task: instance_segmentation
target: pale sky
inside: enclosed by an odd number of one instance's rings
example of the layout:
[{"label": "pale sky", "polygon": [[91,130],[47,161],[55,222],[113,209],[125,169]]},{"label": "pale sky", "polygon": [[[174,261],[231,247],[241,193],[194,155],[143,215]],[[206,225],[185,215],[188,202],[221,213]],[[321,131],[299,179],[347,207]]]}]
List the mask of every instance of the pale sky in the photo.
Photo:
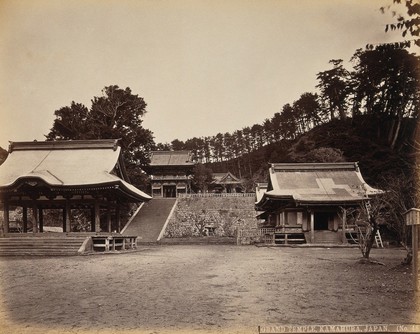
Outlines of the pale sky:
[{"label": "pale sky", "polygon": [[90,100],[95,96],[100,96],[103,87],[115,84],[122,88],[130,87],[133,93],[143,97],[148,105],[143,125],[154,133],[156,142],[167,142],[234,131],[263,121],[282,109],[284,104],[294,102],[303,92],[315,92],[316,74],[330,68],[329,59],[340,59],[349,61],[355,50],[369,44],[396,40],[398,35],[384,34],[385,24],[392,21],[390,14],[381,14],[379,7],[393,3],[392,0],[209,0],[134,1],[122,0],[64,0],[0,0],[0,146],[7,149],[9,141],[43,140],[54,122],[54,111],[75,101],[90,107]]}]

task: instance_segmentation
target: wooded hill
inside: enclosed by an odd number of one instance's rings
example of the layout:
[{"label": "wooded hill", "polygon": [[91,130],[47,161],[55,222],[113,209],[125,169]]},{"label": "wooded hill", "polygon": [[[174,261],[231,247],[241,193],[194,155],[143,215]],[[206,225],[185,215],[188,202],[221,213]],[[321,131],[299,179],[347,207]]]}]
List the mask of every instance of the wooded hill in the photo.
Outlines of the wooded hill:
[{"label": "wooded hill", "polygon": [[397,139],[395,146],[392,150],[389,135],[395,123],[393,119],[383,119],[379,122],[374,116],[363,115],[353,118],[349,118],[342,120],[336,119],[324,124],[317,126],[293,140],[283,140],[265,146],[253,152],[231,160],[205,164],[214,172],[224,172],[229,171],[248,180],[247,184],[249,191],[255,182],[267,182],[269,163],[302,162],[323,162],[354,161],[359,162],[363,175],[368,183],[375,185],[381,184],[385,178],[394,177],[408,176],[415,170],[416,130],[416,119],[410,118],[404,119],[401,125],[401,134]]}]

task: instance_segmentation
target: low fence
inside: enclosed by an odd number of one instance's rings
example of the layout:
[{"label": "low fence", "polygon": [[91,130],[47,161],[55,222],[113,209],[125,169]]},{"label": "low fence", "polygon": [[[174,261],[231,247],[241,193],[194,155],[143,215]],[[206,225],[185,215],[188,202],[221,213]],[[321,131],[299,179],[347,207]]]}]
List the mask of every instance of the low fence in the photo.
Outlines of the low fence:
[{"label": "low fence", "polygon": [[200,198],[219,197],[223,198],[234,197],[255,197],[255,193],[198,193],[196,194],[178,194],[179,199],[180,198]]},{"label": "low fence", "polygon": [[137,249],[137,236],[126,236],[120,235],[118,236],[106,235],[104,236],[92,236],[92,247],[94,251],[101,251],[105,252],[114,251],[122,251],[130,249]]},{"label": "low fence", "polygon": [[237,231],[236,235],[237,239],[237,245],[248,245],[262,242],[263,240],[263,236],[266,234],[261,232],[262,229],[258,228],[238,228]]}]

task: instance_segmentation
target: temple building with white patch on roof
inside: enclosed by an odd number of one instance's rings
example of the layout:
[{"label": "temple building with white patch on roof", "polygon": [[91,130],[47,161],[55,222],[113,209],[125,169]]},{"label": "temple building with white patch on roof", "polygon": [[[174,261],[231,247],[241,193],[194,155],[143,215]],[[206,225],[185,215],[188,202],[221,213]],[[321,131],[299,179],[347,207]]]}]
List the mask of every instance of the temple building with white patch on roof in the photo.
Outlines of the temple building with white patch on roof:
[{"label": "temple building with white patch on roof", "polygon": [[265,220],[263,226],[273,239],[273,243],[346,243],[346,209],[357,207],[372,196],[383,192],[370,186],[364,181],[357,163],[353,162],[345,163],[279,163],[271,164],[268,184],[261,184],[257,185],[255,209],[260,212],[258,218]]}]

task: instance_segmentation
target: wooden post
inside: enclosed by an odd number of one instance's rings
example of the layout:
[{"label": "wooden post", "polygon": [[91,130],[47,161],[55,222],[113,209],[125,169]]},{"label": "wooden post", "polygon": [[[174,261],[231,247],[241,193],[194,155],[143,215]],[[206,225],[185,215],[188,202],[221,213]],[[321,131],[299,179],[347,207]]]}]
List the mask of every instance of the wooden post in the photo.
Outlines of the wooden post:
[{"label": "wooden post", "polygon": [[27,233],[28,227],[28,211],[26,206],[23,206],[23,212],[22,210],[23,218],[23,232],[26,233]]},{"label": "wooden post", "polygon": [[112,218],[111,213],[112,207],[111,209],[111,205],[109,202],[107,210],[107,229],[108,233],[111,233],[112,231]]},{"label": "wooden post", "polygon": [[95,214],[94,231],[95,232],[100,232],[100,211],[99,200],[97,199],[95,199],[94,208]]},{"label": "wooden post", "polygon": [[32,211],[32,225],[33,233],[38,233],[38,209],[36,205],[37,204],[33,204]]},{"label": "wooden post", "polygon": [[43,215],[43,210],[40,206],[39,211],[39,232],[42,233],[43,233],[44,222]]},{"label": "wooden post", "polygon": [[281,220],[280,218],[281,222],[282,232],[285,232],[286,218],[286,213],[283,211],[281,214]]},{"label": "wooden post", "polygon": [[412,264],[413,282],[413,286],[416,292],[419,290],[419,286],[418,277],[419,279],[418,271],[419,261],[418,263],[419,241],[419,236],[420,214],[420,209],[415,208],[411,208],[411,209],[404,213],[406,220],[406,225],[412,226]]},{"label": "wooden post", "polygon": [[310,237],[311,243],[314,243],[315,237],[315,232],[314,227],[315,229],[314,222],[314,212],[312,209],[310,212]]},{"label": "wooden post", "polygon": [[71,232],[71,222],[70,217],[71,211],[70,200],[68,199],[66,199],[64,212],[64,216],[65,232]]},{"label": "wooden post", "polygon": [[90,210],[91,218],[90,223],[91,221],[90,227],[90,231],[93,232],[95,231],[95,207],[93,206]]},{"label": "wooden post", "polygon": [[346,210],[344,207],[342,210],[343,219],[342,217],[342,243],[345,243],[346,241],[346,227],[347,223],[346,218]]},{"label": "wooden post", "polygon": [[116,216],[117,228],[117,232],[120,233],[121,231],[121,226],[120,207],[119,203],[117,203],[116,208]]},{"label": "wooden post", "polygon": [[3,229],[2,234],[5,234],[9,232],[9,223],[10,225],[9,219],[10,221],[9,214],[9,204],[7,198],[4,203],[4,216]]},{"label": "wooden post", "polygon": [[66,225],[66,219],[67,215],[66,211],[66,207],[63,207],[62,216],[62,224],[63,232],[67,232]]},{"label": "wooden post", "polygon": [[418,275],[418,258],[419,244],[418,246],[419,241],[418,228],[419,225],[412,225],[412,251],[413,255],[412,262],[412,268],[414,283],[414,288],[417,292],[419,288]]}]

